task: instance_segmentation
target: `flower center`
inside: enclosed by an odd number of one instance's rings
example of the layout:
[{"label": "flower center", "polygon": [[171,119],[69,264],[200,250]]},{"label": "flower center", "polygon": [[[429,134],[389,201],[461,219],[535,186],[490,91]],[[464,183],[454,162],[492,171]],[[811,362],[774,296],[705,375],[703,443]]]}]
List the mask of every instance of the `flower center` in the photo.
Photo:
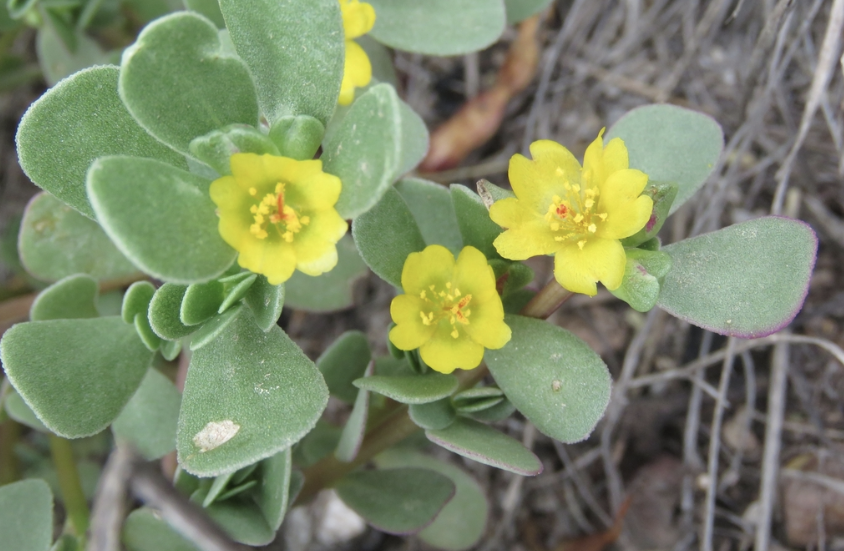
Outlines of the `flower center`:
[{"label": "flower center", "polygon": [[423,308],[420,312],[423,324],[427,326],[437,323],[441,320],[448,319],[452,327],[451,336],[455,339],[459,337],[458,325],[468,325],[471,312],[468,306],[472,298],[472,294],[462,295],[459,289],[453,286],[451,282],[447,282],[444,288],[437,289],[436,285],[430,285],[428,290],[421,291],[420,296],[430,309],[427,314]]},{"label": "flower center", "polygon": [[[302,227],[309,224],[310,220],[308,216],[300,216],[290,205],[285,204],[284,195],[285,184],[278,182],[275,188],[275,193],[268,193],[257,203],[250,207],[254,222],[250,227],[250,232],[259,239],[266,239],[269,235],[268,228],[273,227],[285,241],[289,243],[293,241],[294,235],[300,231]],[[258,193],[256,187],[251,187],[248,193],[255,198]]]},{"label": "flower center", "polygon": [[566,192],[564,197],[554,196],[544,217],[550,228],[555,234],[554,239],[559,242],[566,241],[576,241],[579,248],[583,249],[588,237],[597,232],[598,224],[607,220],[607,213],[595,213],[599,191],[597,186],[583,188],[579,185],[566,182],[564,188]]}]

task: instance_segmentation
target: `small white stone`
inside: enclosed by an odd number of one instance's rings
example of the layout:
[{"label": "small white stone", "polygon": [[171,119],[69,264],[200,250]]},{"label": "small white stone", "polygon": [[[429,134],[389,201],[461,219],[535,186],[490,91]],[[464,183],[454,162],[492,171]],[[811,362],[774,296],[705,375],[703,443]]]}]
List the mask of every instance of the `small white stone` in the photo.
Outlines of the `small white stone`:
[{"label": "small white stone", "polygon": [[321,494],[319,498],[323,505],[323,513],[316,531],[316,538],[322,545],[336,545],[350,540],[362,534],[366,528],[365,522],[361,517],[342,502],[334,491],[328,491]]},{"label": "small white stone", "polygon": [[210,422],[198,433],[193,437],[193,442],[199,449],[200,453],[202,453],[215,449],[233,438],[240,431],[240,425],[237,424],[230,420],[226,420],[218,422]]}]

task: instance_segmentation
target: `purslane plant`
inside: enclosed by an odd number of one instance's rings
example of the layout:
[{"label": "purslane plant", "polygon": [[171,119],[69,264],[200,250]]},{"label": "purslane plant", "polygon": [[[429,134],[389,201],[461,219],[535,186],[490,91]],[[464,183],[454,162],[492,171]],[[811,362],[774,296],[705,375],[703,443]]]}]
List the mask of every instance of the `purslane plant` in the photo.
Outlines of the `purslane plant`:
[{"label": "purslane plant", "polygon": [[[754,338],[783,328],[802,305],[817,245],[808,225],[783,218],[760,218],[663,247],[657,234],[667,218],[704,184],[720,156],[724,140],[718,123],[699,113],[669,105],[645,106],[626,114],[588,147],[582,167],[564,146],[545,140],[533,143],[530,158],[511,158],[510,191],[481,181],[478,194],[461,185],[446,187],[407,175],[426,153],[427,133],[420,119],[379,76],[390,73],[376,41],[362,40],[374,77],[344,86],[359,31],[392,46],[437,54],[486,45],[487,34],[437,27],[409,33],[405,21],[441,21],[414,2],[332,0],[219,0],[222,29],[196,12],[175,13],[150,23],[116,66],[87,68],[59,83],[33,105],[22,120],[17,138],[21,166],[45,193],[32,200],[23,219],[19,244],[22,262],[34,276],[54,283],[40,294],[27,321],[10,329],[0,343],[0,355],[11,386],[2,403],[8,414],[58,439],[90,436],[111,427],[116,439],[154,460],[176,450],[179,464],[174,485],[239,541],[257,546],[272,541],[288,508],[329,487],[372,525],[389,533],[414,533],[441,549],[467,549],[480,539],[486,516],[486,498],[465,472],[394,444],[420,429],[428,441],[477,461],[524,475],[538,474],[543,466],[529,448],[490,425],[518,411],[548,436],[567,443],[588,438],[610,397],[610,374],[601,358],[575,335],[543,320],[572,292],[595,295],[597,281],[641,312],[657,307],[720,334]],[[348,288],[368,269],[398,290],[389,310],[395,324],[378,344],[358,332],[343,333],[314,363],[277,324],[284,304],[321,312],[354,307]],[[142,551],[157,537],[185,545],[165,522],[144,507],[129,515],[123,533],[128,549]],[[527,286],[535,276],[519,259],[554,254],[556,276],[538,292]],[[465,15],[457,5],[452,20],[487,12],[494,37],[507,12],[502,0],[474,0]],[[342,428],[320,419],[330,394],[352,407]],[[181,393],[159,368],[178,357],[187,368]],[[133,282],[112,307],[98,287]],[[0,519],[11,512],[0,489]],[[454,492],[471,508],[451,508]],[[473,530],[445,530],[456,519]],[[43,516],[43,499],[31,509]]]}]

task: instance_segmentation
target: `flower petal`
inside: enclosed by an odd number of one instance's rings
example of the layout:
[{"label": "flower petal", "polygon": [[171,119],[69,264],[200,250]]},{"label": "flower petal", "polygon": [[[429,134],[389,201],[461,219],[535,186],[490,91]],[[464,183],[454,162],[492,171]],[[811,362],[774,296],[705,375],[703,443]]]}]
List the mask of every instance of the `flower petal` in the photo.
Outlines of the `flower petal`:
[{"label": "flower petal", "polygon": [[265,275],[271,285],[277,285],[289,279],[296,267],[296,255],[291,244],[279,239],[275,241],[268,239],[263,240],[253,239],[245,244],[243,248],[239,250],[240,254],[238,260],[239,265],[253,272]]},{"label": "flower petal", "polygon": [[451,326],[446,323],[441,323],[438,327],[432,338],[420,347],[420,355],[426,364],[436,371],[448,374],[458,368],[467,370],[476,368],[483,359],[484,347],[474,341],[466,335],[460,335],[457,339],[451,336]]},{"label": "flower petal", "polygon": [[250,187],[257,187],[259,192],[264,192],[273,191],[270,189],[263,189],[273,179],[267,172],[265,163],[261,156],[253,153],[235,153],[230,158],[230,165],[232,174],[240,188],[245,191],[248,191]]},{"label": "flower petal", "polygon": [[598,207],[599,212],[611,212],[620,206],[633,201],[640,196],[647,184],[648,180],[648,176],[641,171],[634,169],[626,169],[617,171],[610,175],[602,186]]},{"label": "flower petal", "polygon": [[285,196],[290,204],[296,209],[309,210],[316,210],[333,209],[337,202],[342,188],[341,180],[334,175],[321,172],[321,162],[317,173],[306,177],[292,185],[288,186],[285,191]]},{"label": "flower petal", "polygon": [[420,314],[426,305],[418,296],[403,294],[395,297],[391,303],[390,310],[393,321],[397,325],[390,330],[389,337],[391,342],[398,348],[402,350],[412,350],[420,347],[431,338],[437,328],[436,324],[424,325]]},{"label": "flower petal", "polygon": [[500,349],[511,339],[511,331],[509,327],[504,321],[504,310],[500,298],[496,296],[495,300],[477,301],[472,301],[469,305],[471,312],[468,317],[469,323],[462,326],[466,333],[477,343],[488,349]]},{"label": "flower petal", "polygon": [[406,294],[418,295],[422,290],[426,290],[430,285],[444,286],[446,282],[452,282],[455,260],[453,254],[447,249],[440,245],[430,245],[420,252],[412,253],[408,256],[404,264],[401,277],[402,287]]},{"label": "flower petal", "polygon": [[555,277],[559,284],[570,291],[593,296],[597,293],[596,281],[600,281],[610,290],[615,290],[621,285],[626,263],[626,256],[623,248],[619,241],[612,239],[593,238],[586,241],[582,250],[576,243],[568,243],[555,255]]},{"label": "flower petal", "polygon": [[649,220],[653,211],[653,202],[651,198],[643,195],[634,200],[623,205],[608,212],[608,216],[605,222],[599,226],[599,230],[596,235],[599,237],[611,239],[622,239],[630,236],[642,229]]},{"label": "flower petal", "polygon": [[554,195],[562,195],[566,192],[563,186],[567,182],[574,184],[579,184],[581,179],[581,167],[572,154],[561,145],[549,140],[539,140],[531,144],[530,149],[533,160],[529,160],[523,156],[518,154],[511,157],[508,173],[509,179],[514,192],[518,199],[525,202],[526,208],[544,214]]},{"label": "flower petal", "polygon": [[628,151],[622,139],[616,137],[609,141],[604,148],[603,153],[603,162],[607,177],[620,170],[628,169],[629,163]]},{"label": "flower petal", "polygon": [[554,236],[549,227],[543,222],[532,222],[519,227],[507,230],[498,236],[493,243],[497,251],[502,257],[513,260],[524,260],[534,256],[552,254],[559,249],[560,244],[554,240]]},{"label": "flower petal", "polygon": [[372,69],[370,61],[365,51],[356,43],[352,40],[345,40],[345,56],[344,71],[338,103],[341,105],[350,105],[354,99],[355,88],[368,85],[371,80],[372,74]]},{"label": "flower petal", "polygon": [[376,13],[372,5],[354,0],[340,0],[344,30],[346,40],[356,38],[365,34],[371,31],[374,25],[376,18]]},{"label": "flower petal", "polygon": [[492,298],[500,300],[496,287],[496,281],[493,269],[488,263],[487,258],[477,249],[470,246],[465,246],[458,256],[455,267],[453,281],[455,288],[460,290],[463,295],[471,294],[473,298],[473,304],[478,301],[486,301]]}]

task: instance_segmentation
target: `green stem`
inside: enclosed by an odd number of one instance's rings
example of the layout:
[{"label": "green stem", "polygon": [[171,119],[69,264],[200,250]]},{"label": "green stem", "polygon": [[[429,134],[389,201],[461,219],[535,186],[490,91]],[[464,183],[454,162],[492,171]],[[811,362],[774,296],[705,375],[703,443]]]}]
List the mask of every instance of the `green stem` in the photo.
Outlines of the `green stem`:
[{"label": "green stem", "polygon": [[0,423],[0,486],[17,481],[20,477],[19,463],[14,449],[19,439],[21,431],[21,425],[12,419],[8,418],[4,422]]},{"label": "green stem", "polygon": [[80,541],[84,542],[89,525],[89,508],[81,484],[70,441],[50,433],[49,438],[52,458],[57,474],[61,493],[68,518],[75,534]]},{"label": "green stem", "polygon": [[[400,405],[392,410],[376,414],[377,420],[373,419],[370,430],[366,435],[357,456],[352,462],[346,463],[340,461],[333,455],[326,457],[305,470],[305,482],[293,506],[308,503],[320,490],[332,486],[348,473],[369,461],[376,455],[421,429],[409,418],[407,405]],[[520,312],[521,315],[542,319],[546,319],[574,294],[562,288],[553,278]],[[487,366],[482,364],[478,368],[458,373],[459,390],[471,388],[483,379],[489,372]]]}]

